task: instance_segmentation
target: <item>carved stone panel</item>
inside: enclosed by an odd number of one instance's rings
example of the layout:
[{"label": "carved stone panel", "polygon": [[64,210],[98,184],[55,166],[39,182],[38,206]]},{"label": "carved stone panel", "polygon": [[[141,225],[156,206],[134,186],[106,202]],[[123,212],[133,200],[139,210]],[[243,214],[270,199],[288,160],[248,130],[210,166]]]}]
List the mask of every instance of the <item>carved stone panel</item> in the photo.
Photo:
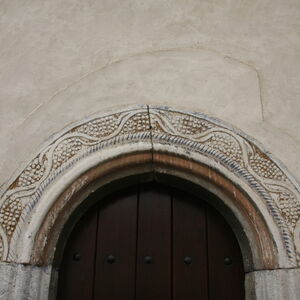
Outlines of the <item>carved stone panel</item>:
[{"label": "carved stone panel", "polygon": [[17,261],[16,252],[13,246],[22,233],[22,228],[47,187],[60,178],[62,174],[93,153],[116,148],[120,145],[129,144],[135,145],[137,151],[140,141],[149,142],[153,147],[152,151],[156,151],[155,145],[174,146],[188,153],[200,155],[221,165],[250,187],[263,202],[280,231],[283,244],[291,266],[300,265],[300,201],[299,186],[283,167],[279,164],[260,146],[253,140],[237,130],[226,125],[219,121],[204,115],[156,107],[152,108],[140,108],[121,111],[82,122],[63,132],[40,151],[10,185],[1,197],[0,208],[0,261]]}]

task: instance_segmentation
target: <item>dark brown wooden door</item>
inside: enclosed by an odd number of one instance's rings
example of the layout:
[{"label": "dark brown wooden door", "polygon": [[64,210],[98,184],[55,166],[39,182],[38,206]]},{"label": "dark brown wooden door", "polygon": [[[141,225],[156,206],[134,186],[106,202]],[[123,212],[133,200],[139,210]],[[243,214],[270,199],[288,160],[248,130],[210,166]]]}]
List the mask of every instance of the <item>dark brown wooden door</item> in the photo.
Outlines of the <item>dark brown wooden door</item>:
[{"label": "dark brown wooden door", "polygon": [[244,299],[244,273],[240,249],[234,234],[221,215],[204,202],[195,197],[174,189],[157,184],[151,183],[121,191],[103,200],[96,206],[89,210],[74,228],[65,248],[64,254],[59,273],[58,292],[57,299],[62,300],[161,300],[217,300],[224,299],[237,300]]}]

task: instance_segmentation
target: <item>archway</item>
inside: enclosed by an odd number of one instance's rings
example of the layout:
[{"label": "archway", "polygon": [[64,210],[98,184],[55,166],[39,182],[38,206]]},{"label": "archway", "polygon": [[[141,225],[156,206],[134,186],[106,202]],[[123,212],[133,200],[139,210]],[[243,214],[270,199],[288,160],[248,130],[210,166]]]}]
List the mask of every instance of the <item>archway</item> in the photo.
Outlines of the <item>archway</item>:
[{"label": "archway", "polygon": [[[20,175],[8,187],[2,198],[0,213],[1,260],[10,263],[4,267],[12,270],[14,281],[29,293],[43,293],[43,299],[47,298],[50,280],[50,273],[55,276],[52,266],[54,254],[58,239],[67,221],[92,191],[100,187],[105,188],[109,183],[135,175],[146,174],[168,174],[204,188],[221,199],[220,210],[226,208],[233,215],[240,233],[238,237],[243,251],[245,268],[248,273],[246,292],[251,298],[269,294],[266,290],[274,281],[274,271],[262,273],[261,270],[286,269],[286,273],[279,271],[282,276],[298,276],[294,269],[299,266],[299,188],[296,182],[279,163],[275,162],[266,152],[251,139],[238,131],[216,120],[203,115],[161,108],[154,108],[146,106],[105,114],[72,126],[53,138],[36,156]],[[35,290],[28,291],[27,282],[42,272]],[[295,285],[278,292],[285,296],[295,292]],[[26,264],[25,268],[17,272],[13,269],[15,263]],[[254,279],[258,276],[264,276],[265,286],[259,285]]]}]

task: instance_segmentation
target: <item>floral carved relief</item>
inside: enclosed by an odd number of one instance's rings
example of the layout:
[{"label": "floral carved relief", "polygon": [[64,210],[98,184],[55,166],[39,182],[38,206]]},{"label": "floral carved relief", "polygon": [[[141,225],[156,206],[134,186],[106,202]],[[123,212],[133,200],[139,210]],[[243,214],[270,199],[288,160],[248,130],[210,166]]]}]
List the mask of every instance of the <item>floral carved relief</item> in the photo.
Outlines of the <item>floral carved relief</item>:
[{"label": "floral carved relief", "polygon": [[219,121],[203,115],[190,113],[163,108],[142,109],[129,110],[95,118],[81,123],[66,131],[39,152],[2,195],[0,207],[0,260],[5,261],[14,261],[16,257],[15,251],[11,245],[17,240],[27,217],[41,198],[45,188],[60,177],[67,170],[73,167],[76,163],[95,152],[101,151],[105,148],[114,148],[121,144],[133,144],[144,141],[152,145],[173,145],[189,152],[193,152],[204,156],[219,163],[246,183],[262,200],[279,229],[284,246],[291,266],[300,265],[300,220],[300,201],[299,186],[290,175],[251,139],[238,131],[223,124]]}]

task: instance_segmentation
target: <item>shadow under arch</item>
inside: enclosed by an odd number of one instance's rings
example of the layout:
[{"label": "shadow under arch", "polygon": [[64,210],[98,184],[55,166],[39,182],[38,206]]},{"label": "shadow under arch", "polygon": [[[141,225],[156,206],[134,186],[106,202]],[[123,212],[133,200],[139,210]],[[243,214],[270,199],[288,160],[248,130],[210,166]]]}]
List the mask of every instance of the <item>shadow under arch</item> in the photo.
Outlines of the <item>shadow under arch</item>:
[{"label": "shadow under arch", "polygon": [[[52,260],[51,263],[55,271],[59,271],[59,267],[61,262],[64,248],[71,232],[78,221],[90,208],[98,204],[108,196],[121,190],[130,188],[130,187],[145,183],[154,182],[161,184],[168,187],[173,187],[190,195],[194,195],[200,202],[205,202],[218,211],[225,219],[230,226],[238,240],[243,254],[243,262],[245,271],[248,272],[253,270],[253,254],[249,242],[249,235],[245,234],[243,227],[229,206],[217,196],[200,185],[186,179],[171,175],[165,172],[164,173],[153,171],[148,171],[150,172],[132,175],[122,178],[117,179],[100,187],[91,193],[87,198],[80,202],[68,218],[62,228],[54,229],[54,233],[57,229],[59,235],[56,241],[56,245],[48,248],[47,250],[48,254],[46,256]],[[96,183],[92,183],[93,189],[98,184]],[[55,253],[52,257],[51,253]]]}]

